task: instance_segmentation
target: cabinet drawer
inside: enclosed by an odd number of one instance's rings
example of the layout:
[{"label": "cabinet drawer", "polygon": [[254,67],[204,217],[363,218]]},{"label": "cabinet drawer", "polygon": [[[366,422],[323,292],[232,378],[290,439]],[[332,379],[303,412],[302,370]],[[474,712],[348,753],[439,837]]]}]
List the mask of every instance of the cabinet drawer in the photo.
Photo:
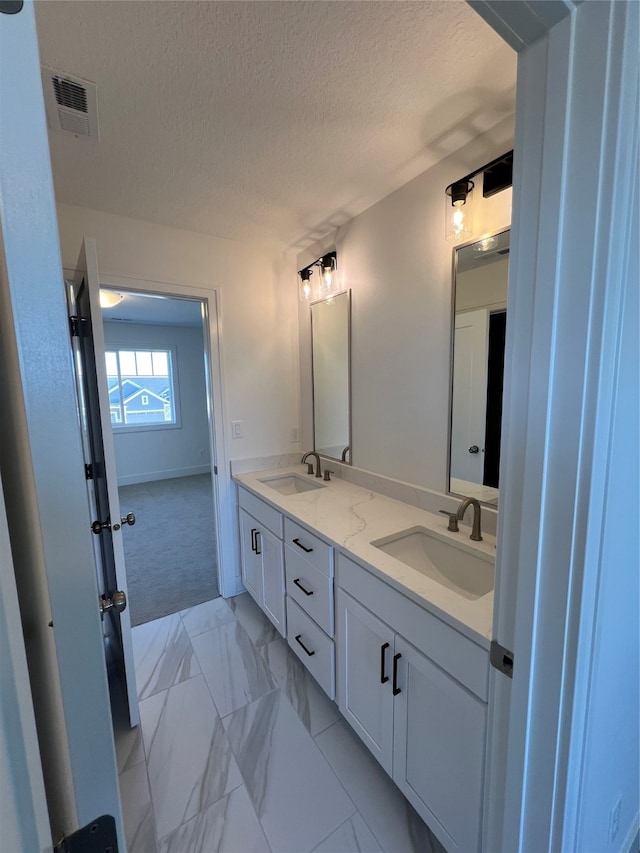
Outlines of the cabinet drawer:
[{"label": "cabinet drawer", "polygon": [[286,589],[288,595],[322,628],[325,633],[332,637],[334,633],[333,588],[333,579],[320,571],[291,546],[287,544],[285,552]]},{"label": "cabinet drawer", "polygon": [[294,550],[298,552],[320,571],[329,577],[333,577],[332,547],[305,528],[285,516],[284,533],[285,542]]},{"label": "cabinet drawer", "polygon": [[242,487],[238,487],[238,501],[239,507],[243,508],[259,522],[281,539],[283,535],[283,529],[282,514],[265,502]]},{"label": "cabinet drawer", "polygon": [[335,699],[335,653],[334,644],[313,621],[292,599],[287,596],[287,635],[289,645],[330,698]]}]

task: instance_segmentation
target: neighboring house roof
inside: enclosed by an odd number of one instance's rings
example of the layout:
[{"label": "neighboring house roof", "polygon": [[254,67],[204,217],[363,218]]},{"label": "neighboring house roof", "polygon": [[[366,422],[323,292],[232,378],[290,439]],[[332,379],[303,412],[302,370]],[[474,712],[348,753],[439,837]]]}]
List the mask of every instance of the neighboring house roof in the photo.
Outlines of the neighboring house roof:
[{"label": "neighboring house roof", "polygon": [[144,387],[138,390],[129,396],[124,401],[125,408],[131,408],[133,402],[140,402],[139,397],[146,396],[156,399],[160,404],[163,410],[167,400],[158,394]]},{"label": "neighboring house roof", "polygon": [[[125,399],[128,395],[132,395],[137,390],[142,388],[141,385],[129,379],[122,380],[122,389]],[[117,380],[115,385],[109,388],[109,396],[116,395],[119,391],[119,386]]]}]

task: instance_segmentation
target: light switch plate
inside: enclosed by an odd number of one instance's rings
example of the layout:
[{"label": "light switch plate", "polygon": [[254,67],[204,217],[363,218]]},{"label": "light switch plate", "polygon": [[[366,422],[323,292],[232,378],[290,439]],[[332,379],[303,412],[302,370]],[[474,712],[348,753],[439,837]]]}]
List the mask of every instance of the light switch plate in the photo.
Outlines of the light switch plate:
[{"label": "light switch plate", "polygon": [[243,429],[242,424],[244,423],[240,420],[232,420],[231,425],[232,423],[232,436],[234,439],[243,438]]}]

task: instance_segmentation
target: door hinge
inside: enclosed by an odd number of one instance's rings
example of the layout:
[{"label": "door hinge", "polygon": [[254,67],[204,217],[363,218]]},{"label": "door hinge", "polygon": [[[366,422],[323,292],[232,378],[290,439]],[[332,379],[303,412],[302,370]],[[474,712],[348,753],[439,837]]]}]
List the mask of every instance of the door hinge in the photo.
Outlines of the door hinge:
[{"label": "door hinge", "polygon": [[87,480],[91,480],[94,479],[93,466],[92,464],[85,464],[85,476]]},{"label": "door hinge", "polygon": [[62,838],[54,848],[54,853],[118,853],[118,844],[115,820],[112,815],[102,815],[85,826]]},{"label": "door hinge", "polygon": [[217,465],[214,465],[213,468],[214,475],[218,475],[218,469]]},{"label": "door hinge", "polygon": [[507,649],[494,640],[492,640],[490,648],[490,662],[492,666],[511,678],[513,677],[514,657],[513,652]]},{"label": "door hinge", "polygon": [[69,317],[70,333],[72,337],[79,337],[79,329],[80,321],[78,315],[73,315]]}]

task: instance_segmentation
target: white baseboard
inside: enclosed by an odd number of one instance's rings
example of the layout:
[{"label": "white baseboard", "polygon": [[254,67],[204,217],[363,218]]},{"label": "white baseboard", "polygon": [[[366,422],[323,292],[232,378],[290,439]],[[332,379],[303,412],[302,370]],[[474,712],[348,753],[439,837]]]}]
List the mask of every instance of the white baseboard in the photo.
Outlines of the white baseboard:
[{"label": "white baseboard", "polygon": [[138,474],[126,475],[118,478],[117,482],[119,486],[131,485],[193,475],[206,473],[210,473],[211,469],[211,465],[204,465],[178,469],[170,469],[162,471],[146,472]]}]

